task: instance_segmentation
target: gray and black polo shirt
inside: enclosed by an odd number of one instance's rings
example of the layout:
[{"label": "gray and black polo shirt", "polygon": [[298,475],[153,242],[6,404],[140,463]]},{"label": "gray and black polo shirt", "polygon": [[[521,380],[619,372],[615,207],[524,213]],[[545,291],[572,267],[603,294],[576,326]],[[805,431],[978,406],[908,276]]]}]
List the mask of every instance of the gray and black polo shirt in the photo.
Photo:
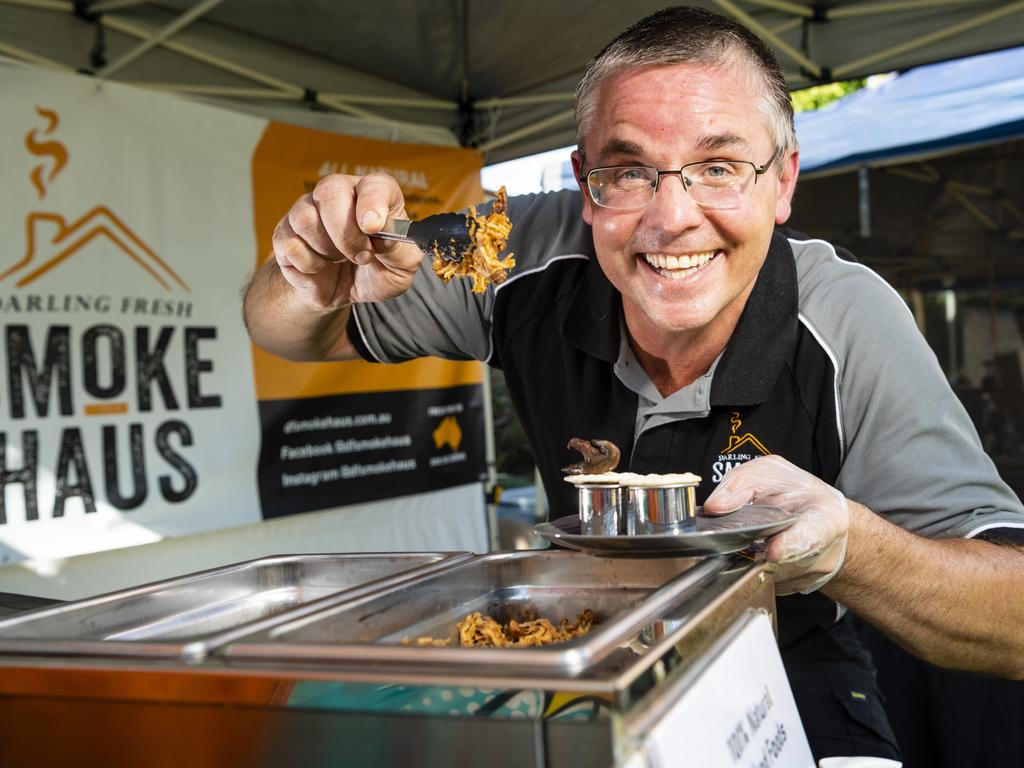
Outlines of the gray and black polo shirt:
[{"label": "gray and black polo shirt", "polygon": [[899,295],[871,270],[839,255],[826,241],[788,238],[778,230],[732,339],[707,375],[663,399],[632,355],[623,333],[620,296],[603,274],[594,255],[590,229],[582,220],[579,193],[569,191],[511,199],[509,214],[514,224],[510,245],[517,265],[507,281],[476,296],[463,280],[444,285],[425,266],[410,292],[390,302],[357,305],[348,332],[362,355],[371,361],[398,362],[424,355],[485,361],[502,370],[544,482],[553,518],[575,513],[575,493],[558,468],[580,458],[565,447],[571,437],[610,439],[624,451],[620,469],[638,472],[693,472],[703,477],[697,498],[701,504],[729,469],[762,454],[779,454],[898,525],[931,538],[994,535],[1019,541],[1024,533],[1024,511],[981,448],[976,432]]}]

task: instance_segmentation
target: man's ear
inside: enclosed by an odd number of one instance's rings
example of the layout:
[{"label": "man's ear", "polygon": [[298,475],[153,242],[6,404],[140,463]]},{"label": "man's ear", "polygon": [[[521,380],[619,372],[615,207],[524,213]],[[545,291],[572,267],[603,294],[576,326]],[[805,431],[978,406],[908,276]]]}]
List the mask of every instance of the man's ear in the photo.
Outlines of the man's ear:
[{"label": "man's ear", "polygon": [[584,158],[583,153],[579,150],[574,150],[571,154],[571,159],[574,176],[581,191],[583,198],[583,205],[582,218],[588,225],[592,225],[593,208],[593,204],[588,191],[586,181],[580,179],[583,174]]},{"label": "man's ear", "polygon": [[786,222],[790,217],[792,208],[792,201],[799,171],[799,150],[794,150],[784,160],[779,178],[776,204],[775,223],[780,225]]}]

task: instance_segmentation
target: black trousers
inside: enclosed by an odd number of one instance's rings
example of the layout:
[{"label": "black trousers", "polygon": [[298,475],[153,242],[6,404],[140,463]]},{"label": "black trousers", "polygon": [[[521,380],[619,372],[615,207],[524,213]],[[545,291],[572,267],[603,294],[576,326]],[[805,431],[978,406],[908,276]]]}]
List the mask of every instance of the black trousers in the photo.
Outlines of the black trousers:
[{"label": "black trousers", "polygon": [[900,760],[900,750],[886,714],[884,700],[877,684],[875,667],[850,616],[846,616],[828,626],[816,625],[782,647],[781,655],[815,761],[832,756],[874,756]]}]

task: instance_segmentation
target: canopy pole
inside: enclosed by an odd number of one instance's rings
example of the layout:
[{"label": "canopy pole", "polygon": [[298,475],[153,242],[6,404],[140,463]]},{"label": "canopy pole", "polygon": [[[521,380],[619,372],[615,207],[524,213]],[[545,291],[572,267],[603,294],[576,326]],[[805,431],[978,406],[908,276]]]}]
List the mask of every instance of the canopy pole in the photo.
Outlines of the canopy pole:
[{"label": "canopy pole", "polygon": [[926,312],[923,293],[920,289],[912,288],[909,292],[911,306],[917,327],[924,337],[926,334],[927,323],[926,320]]},{"label": "canopy pole", "polygon": [[859,232],[861,237],[866,239],[871,237],[870,205],[870,188],[868,167],[862,164],[858,169],[859,216]]},{"label": "canopy pole", "polygon": [[995,258],[990,248],[987,254],[987,283],[988,291],[990,346],[993,358],[994,359],[998,351],[998,326],[997,321],[998,301],[995,286]]},{"label": "canopy pole", "polygon": [[497,512],[497,505],[498,499],[495,492],[497,487],[496,454],[496,444],[493,413],[491,373],[490,366],[485,363],[480,363],[483,367],[483,408],[485,463],[485,471],[484,494],[487,517],[488,539],[488,550],[494,551],[500,548],[500,530]]},{"label": "canopy pole", "polygon": [[959,366],[958,355],[958,347],[956,335],[958,306],[956,292],[950,287],[943,291],[944,298],[948,356],[947,361],[948,370],[947,377],[951,384],[956,384],[958,380],[958,370]]}]

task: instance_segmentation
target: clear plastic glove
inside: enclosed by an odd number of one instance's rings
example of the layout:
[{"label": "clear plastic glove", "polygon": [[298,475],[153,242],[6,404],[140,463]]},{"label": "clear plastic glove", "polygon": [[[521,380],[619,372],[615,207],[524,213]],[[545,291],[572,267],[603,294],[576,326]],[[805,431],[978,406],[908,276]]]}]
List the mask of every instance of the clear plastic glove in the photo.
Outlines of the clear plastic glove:
[{"label": "clear plastic glove", "polygon": [[768,561],[776,565],[776,594],[810,593],[825,585],[839,570],[845,557],[850,524],[850,509],[846,498],[837,490],[811,474],[795,466],[779,456],[772,455],[754,459],[730,471],[704,504],[703,511],[707,514],[726,514],[748,503],[771,505],[801,515],[792,526],[768,539],[765,554]]}]

